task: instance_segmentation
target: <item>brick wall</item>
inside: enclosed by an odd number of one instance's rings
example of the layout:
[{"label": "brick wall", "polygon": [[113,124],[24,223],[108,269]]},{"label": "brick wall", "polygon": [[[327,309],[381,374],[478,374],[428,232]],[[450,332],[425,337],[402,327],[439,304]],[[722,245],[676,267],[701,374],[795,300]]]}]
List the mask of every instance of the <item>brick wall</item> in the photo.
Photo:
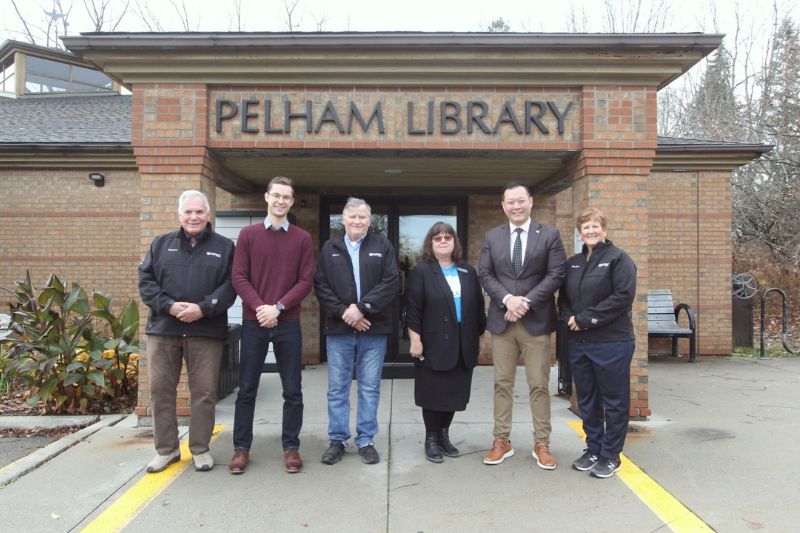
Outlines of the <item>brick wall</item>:
[{"label": "brick wall", "polygon": [[637,418],[650,416],[648,389],[647,290],[649,286],[648,191],[648,178],[656,149],[656,93],[653,87],[621,86],[586,86],[583,91],[583,130],[585,134],[584,149],[569,170],[573,177],[572,197],[573,219],[586,207],[596,207],[602,210],[609,219],[608,235],[610,239],[628,253],[637,265],[637,295],[633,310],[636,350],[631,366],[631,416]]},{"label": "brick wall", "polygon": [[[100,290],[113,296],[117,310],[130,298],[138,298],[136,270],[139,262],[139,215],[141,192],[138,174],[133,170],[92,168],[66,170],[48,169],[0,170],[0,223],[3,229],[0,239],[0,287],[11,287],[14,281],[24,278],[26,270],[30,270],[33,283],[41,287],[51,273],[80,283],[88,290]],[[88,172],[100,172],[106,176],[105,187],[95,187],[88,177]],[[5,313],[8,296],[0,291],[0,301]]]},{"label": "brick wall", "polygon": [[[650,242],[649,264],[652,288],[672,289],[674,302],[688,303],[696,313],[698,352],[702,354],[729,354],[731,350],[731,303],[729,286],[732,265],[730,174],[726,172],[654,172],[648,179],[650,214],[649,226]],[[671,341],[667,339],[653,340],[651,354],[671,353]],[[688,354],[688,341],[680,340],[679,352]]]}]

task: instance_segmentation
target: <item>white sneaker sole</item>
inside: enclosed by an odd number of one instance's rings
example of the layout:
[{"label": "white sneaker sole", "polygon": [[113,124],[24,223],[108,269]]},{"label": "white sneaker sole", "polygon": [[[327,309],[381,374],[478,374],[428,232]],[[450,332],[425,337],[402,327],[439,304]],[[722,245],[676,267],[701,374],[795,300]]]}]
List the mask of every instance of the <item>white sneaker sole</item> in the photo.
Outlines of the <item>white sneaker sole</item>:
[{"label": "white sneaker sole", "polygon": [[552,470],[556,469],[557,465],[558,464],[554,464],[550,466],[544,464],[540,462],[538,457],[536,453],[532,451],[532,456],[535,460],[538,466],[543,469],[548,470]]},{"label": "white sneaker sole", "polygon": [[181,456],[179,452],[178,454],[174,456],[170,459],[162,466],[151,466],[149,463],[146,469],[146,473],[158,473],[163,471],[169,467],[170,465],[179,461],[180,461]]},{"label": "white sneaker sole", "polygon": [[603,479],[605,479],[615,476],[613,475],[621,469],[621,464],[618,466],[608,474],[602,474],[602,475],[595,472],[594,469],[589,470],[589,474],[595,477]]},{"label": "white sneaker sole", "polygon": [[514,454],[514,450],[512,449],[507,452],[501,457],[497,460],[493,461],[487,460],[485,457],[483,460],[484,464],[491,465],[501,464],[505,460],[508,458],[512,457]]}]

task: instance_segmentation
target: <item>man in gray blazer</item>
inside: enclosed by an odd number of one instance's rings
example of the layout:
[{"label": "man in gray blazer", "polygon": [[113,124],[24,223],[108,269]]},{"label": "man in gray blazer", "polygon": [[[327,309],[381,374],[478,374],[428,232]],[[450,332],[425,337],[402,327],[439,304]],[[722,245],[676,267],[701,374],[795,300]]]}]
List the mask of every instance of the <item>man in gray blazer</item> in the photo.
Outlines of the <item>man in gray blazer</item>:
[{"label": "man in gray blazer", "polygon": [[525,364],[534,429],[534,447],[532,455],[542,469],[556,469],[556,462],[549,450],[551,427],[549,384],[550,360],[550,333],[555,329],[557,319],[554,294],[561,286],[565,273],[566,256],[560,234],[556,228],[535,222],[530,218],[533,202],[528,187],[512,181],[504,187],[501,204],[509,222],[487,231],[479,262],[479,277],[483,288],[491,298],[486,328],[492,333],[492,347],[494,366],[494,443],[484,458],[484,464],[499,464],[514,454],[510,441],[513,401],[513,389],[518,357],[522,357]]}]

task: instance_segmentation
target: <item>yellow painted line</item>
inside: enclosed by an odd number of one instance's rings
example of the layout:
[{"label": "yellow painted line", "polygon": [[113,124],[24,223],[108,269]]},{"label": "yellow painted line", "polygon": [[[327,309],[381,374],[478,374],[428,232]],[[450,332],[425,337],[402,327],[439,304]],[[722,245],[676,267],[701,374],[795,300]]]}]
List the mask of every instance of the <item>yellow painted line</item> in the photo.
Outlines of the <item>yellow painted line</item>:
[{"label": "yellow painted line", "polygon": [[[155,474],[147,474],[121,496],[82,530],[82,533],[103,533],[120,531],[143,509],[188,468],[192,461],[187,439],[180,444],[181,460],[171,465],[163,471]],[[212,442],[220,432],[226,429],[227,425],[216,425],[213,430],[212,437]]]},{"label": "yellow painted line", "polygon": [[[643,471],[624,454],[620,454],[622,461],[621,469],[615,474],[673,531],[677,533],[687,533],[707,531],[715,531],[696,515]],[[567,423],[582,439],[586,439],[581,422],[573,421]]]}]

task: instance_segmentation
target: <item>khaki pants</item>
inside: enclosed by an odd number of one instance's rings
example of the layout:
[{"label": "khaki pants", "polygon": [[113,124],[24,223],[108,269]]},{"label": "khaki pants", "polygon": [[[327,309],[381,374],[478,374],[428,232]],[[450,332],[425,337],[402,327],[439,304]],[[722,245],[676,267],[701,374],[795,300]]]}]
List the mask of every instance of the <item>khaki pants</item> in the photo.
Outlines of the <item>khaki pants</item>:
[{"label": "khaki pants", "polygon": [[191,414],[189,448],[194,456],[208,451],[215,420],[215,404],[220,363],[224,340],[204,337],[150,336],[148,339],[148,365],[150,384],[150,396],[153,418],[155,447],[158,454],[166,455],[179,448],[179,442],[176,409],[177,387],[181,373],[182,361],[186,361],[191,402]]},{"label": "khaki pants", "polygon": [[502,334],[492,334],[492,342],[494,373],[494,438],[501,437],[510,440],[513,406],[513,391],[518,357],[522,356],[525,365],[529,394],[529,400],[534,429],[534,442],[549,443],[551,428],[551,414],[549,388],[550,358],[550,335],[534,336],[527,331],[521,321],[510,323]]}]

